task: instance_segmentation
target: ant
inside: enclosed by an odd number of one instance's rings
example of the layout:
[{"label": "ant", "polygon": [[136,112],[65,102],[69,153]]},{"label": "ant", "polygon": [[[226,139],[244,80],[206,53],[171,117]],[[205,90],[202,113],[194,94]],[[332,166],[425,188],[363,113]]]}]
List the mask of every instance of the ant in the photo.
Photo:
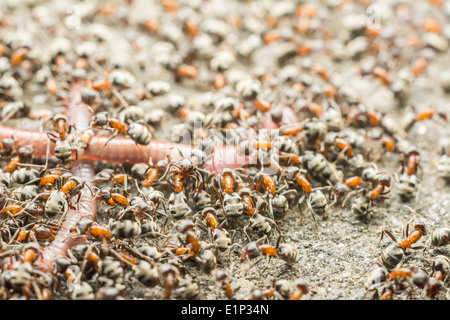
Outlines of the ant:
[{"label": "ant", "polygon": [[257,214],[258,210],[255,205],[253,198],[253,194],[249,188],[243,188],[239,190],[239,195],[242,199],[242,203],[246,211],[249,215],[251,217]]},{"label": "ant", "polygon": [[441,246],[446,246],[444,245],[450,244],[450,229],[448,228],[441,228],[435,230],[431,237],[431,244],[437,248],[437,249]]},{"label": "ant", "polygon": [[30,162],[32,158],[32,156],[34,152],[33,148],[30,146],[23,146],[19,148],[19,149],[16,156],[12,157],[10,161],[7,166],[3,169],[4,172],[11,173],[16,170],[19,166],[20,165],[25,162]]},{"label": "ant", "polygon": [[265,192],[270,195],[269,196],[273,197],[275,194],[277,190],[276,189],[276,185],[274,177],[268,174],[265,174],[261,172],[258,172],[255,177],[254,179],[255,183],[255,189],[260,192]]},{"label": "ant", "polygon": [[375,200],[377,198],[382,194],[389,192],[390,191],[384,192],[385,189],[390,187],[390,180],[391,180],[390,176],[385,173],[378,173],[372,181],[372,184],[376,186],[374,188],[373,190],[369,192],[368,197],[371,201]]},{"label": "ant", "polygon": [[[72,152],[75,151],[76,155],[76,159],[78,160],[78,151],[76,147],[72,143],[68,141],[68,135],[74,127],[73,125],[68,125],[68,118],[62,114],[58,114],[53,117],[53,125],[58,134],[58,135],[48,132],[47,134],[50,140],[55,143],[55,155],[59,161],[64,165],[68,164],[72,156]],[[59,141],[54,139],[59,136]]]},{"label": "ant", "polygon": [[[236,184],[237,176],[236,172],[232,169],[228,168],[223,168],[219,175],[218,181],[221,190],[223,188],[224,191],[227,195],[236,191],[237,183]],[[211,176],[213,180],[215,176]]]},{"label": "ant", "polygon": [[[129,197],[113,191],[115,191],[115,190],[108,187],[106,187],[99,190],[98,191],[96,197],[108,203],[109,205],[116,206],[120,205],[125,206],[130,206],[130,202],[128,198]],[[125,190],[122,191],[126,192]]]},{"label": "ant", "polygon": [[350,143],[348,142],[343,138],[336,135],[337,136],[334,136],[332,135],[331,141],[327,141],[326,143],[329,143],[331,146],[336,147],[338,148],[340,153],[344,153],[346,156],[350,158],[354,156],[354,153]]},{"label": "ant", "polygon": [[[421,239],[422,236],[427,235],[426,227],[423,221],[419,220],[415,220],[416,217],[420,218],[418,214],[415,211],[408,207],[407,207],[415,216],[411,220],[407,222],[404,228],[402,228],[402,238],[401,242],[398,242],[394,235],[389,231],[383,228],[381,235],[380,241],[377,247],[378,248],[383,238],[384,234],[386,234],[396,243],[398,247],[402,249],[404,254],[408,248],[414,249],[415,250],[424,249],[427,247],[421,246],[412,246]],[[411,223],[413,230],[409,233],[409,227]]]},{"label": "ant", "polygon": [[[291,265],[297,261],[298,253],[294,248],[286,243],[280,244],[282,238],[284,241],[284,237],[281,233],[278,238],[276,246],[274,247],[269,244],[268,241],[267,235],[257,241],[251,242],[241,249],[240,256],[240,260],[243,261],[247,259],[252,260],[261,257],[261,258],[255,261],[247,270],[245,273],[246,275],[250,269],[260,262],[265,255],[269,258],[269,262],[272,257],[280,258],[285,261]],[[267,267],[267,265],[261,273],[262,275]],[[262,240],[265,243],[259,244]]]},{"label": "ant", "polygon": [[145,174],[145,178],[142,184],[142,187],[151,187],[156,180],[162,171],[163,172],[167,167],[167,163],[165,160],[162,160],[158,161],[155,167],[150,167],[146,170]]},{"label": "ant", "polygon": [[[418,172],[417,171],[420,166],[419,164],[420,154],[416,146],[411,146],[407,149],[406,149],[402,157],[403,157],[402,162],[401,160],[402,169],[402,173],[405,173],[409,175],[414,175]],[[405,169],[406,166],[406,171]]]},{"label": "ant", "polygon": [[129,189],[128,188],[128,182],[133,182],[133,178],[129,175],[125,173],[114,173],[114,171],[110,169],[105,169],[101,171],[91,180],[91,182],[96,183],[100,182],[103,183],[107,183],[111,181],[115,184],[122,185],[123,185],[125,190]]},{"label": "ant", "polygon": [[183,154],[180,149],[176,148],[181,156],[182,160],[176,161],[171,160],[170,156],[168,156],[169,164],[165,172],[158,181],[162,181],[166,177],[169,172],[174,176],[175,193],[184,192],[185,183],[188,178],[193,178],[197,181],[203,182],[202,173],[210,177],[210,172],[206,170],[199,167],[201,164],[205,163],[208,158],[213,155],[207,156],[204,160],[202,155],[198,156],[195,152],[192,152],[190,158],[186,158]]},{"label": "ant", "polygon": [[442,119],[446,122],[447,122],[447,116],[446,114],[442,112],[438,112],[435,108],[429,108],[419,113],[417,113],[416,117],[413,119],[406,125],[405,130],[407,132],[413,127],[415,123],[423,121],[431,118],[436,114]]},{"label": "ant", "polygon": [[228,279],[228,275],[223,271],[219,269],[215,269],[211,273],[215,280],[220,282],[224,290],[227,297],[231,299],[231,298],[235,297],[236,292],[241,288],[239,286],[238,288],[233,290]]}]

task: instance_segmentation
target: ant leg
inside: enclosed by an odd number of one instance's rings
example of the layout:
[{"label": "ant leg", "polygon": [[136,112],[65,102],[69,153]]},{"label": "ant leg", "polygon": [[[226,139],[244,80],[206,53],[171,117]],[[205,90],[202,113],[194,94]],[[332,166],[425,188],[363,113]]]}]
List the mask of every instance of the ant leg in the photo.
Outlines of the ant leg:
[{"label": "ant leg", "polygon": [[129,261],[128,260],[123,258],[118,252],[111,248],[111,249],[108,250],[119,260],[128,265],[132,267],[135,265]]},{"label": "ant leg", "polygon": [[353,216],[347,220],[346,221],[347,223],[351,223],[357,216],[356,214],[353,214]]},{"label": "ant leg", "polygon": [[114,87],[111,88],[112,93],[116,96],[123,106],[123,107],[128,108],[129,108],[129,106],[127,102],[119,91]]},{"label": "ant leg", "polygon": [[365,190],[363,189],[358,189],[360,190],[356,190],[349,192],[351,193],[348,193],[344,200],[342,204],[342,208],[344,208],[346,205],[348,200],[352,197]]},{"label": "ant leg", "polygon": [[303,203],[299,202],[297,205],[299,209],[300,217],[301,221],[300,219],[300,223],[302,223],[303,219],[307,220],[304,214],[303,213],[303,212],[301,204]]},{"label": "ant leg", "polygon": [[264,274],[268,267],[271,259],[272,257],[273,256],[269,256],[268,261],[266,265],[260,272],[260,278],[258,284],[259,287],[262,281],[265,277],[265,274]]},{"label": "ant leg", "polygon": [[422,250],[422,254],[424,258],[427,258],[426,253],[426,251],[427,247],[425,246],[411,246],[410,248],[414,250]]},{"label": "ant leg", "polygon": [[182,159],[186,158],[182,152],[179,147],[173,147],[169,149],[173,150],[171,149],[175,149],[177,150],[179,154]]},{"label": "ant leg", "polygon": [[265,241],[262,243],[267,244],[269,243],[269,240],[267,236],[268,235],[264,235],[264,236],[256,241],[256,243],[260,243],[260,241]]},{"label": "ant leg", "polygon": [[[223,227],[226,223],[225,219],[224,221],[221,222],[219,226],[219,228],[223,228]],[[237,231],[233,229],[232,231],[236,232]]]},{"label": "ant leg", "polygon": [[[226,254],[227,250],[228,252],[228,261],[231,262],[231,249],[234,247],[241,247],[241,248],[243,247],[239,244],[235,242],[236,243],[233,243],[226,251],[225,250],[223,254]],[[233,231],[235,231],[234,229]],[[234,238],[234,235],[233,236]]]},{"label": "ant leg", "polygon": [[172,192],[175,192],[175,190],[174,186],[167,181],[163,181],[159,182],[159,180],[152,185],[154,186],[161,185],[165,185],[170,188]]},{"label": "ant leg", "polygon": [[331,164],[336,164],[343,158],[347,156],[345,154],[349,148],[348,146],[346,147],[340,151],[337,157],[333,163]]},{"label": "ant leg", "polygon": [[211,172],[209,170],[200,168],[195,169],[199,172],[199,173],[204,174],[208,176],[212,175],[211,174]]},{"label": "ant leg", "polygon": [[252,264],[251,265],[244,273],[244,277],[250,270],[251,269],[257,264],[262,261],[262,258],[259,259]]},{"label": "ant leg", "polygon": [[[402,228],[402,237],[406,239],[409,234],[409,225],[414,221],[416,217],[412,217],[406,224],[405,227]],[[414,210],[407,206],[404,206],[410,210],[410,212],[418,216],[416,212]]]},{"label": "ant leg", "polygon": [[191,208],[189,207],[188,211],[183,215],[182,219],[183,219],[189,215],[193,212]]},{"label": "ant leg", "polygon": [[379,247],[381,243],[385,232],[396,244],[397,242],[397,241],[394,235],[390,232],[384,228],[383,227],[383,231],[382,229],[380,240],[377,246],[374,250],[378,248],[379,248]]},{"label": "ant leg", "polygon": [[347,280],[348,282],[353,283],[357,281],[362,278],[366,273],[367,275],[367,273],[369,269],[373,264],[376,264],[380,266],[382,265],[377,261],[375,260],[371,262],[367,268],[363,273],[362,275],[355,279],[351,279]]},{"label": "ant leg", "polygon": [[163,181],[166,176],[169,172],[172,167],[173,166],[168,165],[165,172],[164,173],[158,181]]},{"label": "ant leg", "polygon": [[250,243],[251,241],[251,239],[246,231],[250,225],[249,226],[249,222],[246,226],[245,224],[243,231],[245,235],[246,235],[248,240],[249,240]]},{"label": "ant leg", "polygon": [[278,250],[282,237],[285,244],[285,240],[283,235],[281,234],[280,234],[277,240],[276,246],[276,250],[277,248]]},{"label": "ant leg", "polygon": [[273,212],[273,208],[272,204],[273,200],[272,198],[269,198],[268,205],[269,203],[269,209],[268,211],[270,215],[271,220],[273,221],[274,217]]},{"label": "ant leg", "polygon": [[315,212],[312,208],[309,197],[306,198],[308,208],[310,209],[312,217],[314,221],[317,233],[318,232],[319,232],[318,224],[315,218]]},{"label": "ant leg", "polygon": [[[329,208],[330,207],[334,206],[337,202],[337,196],[334,192],[334,196],[333,201],[329,204]],[[331,189],[330,191],[330,198],[331,196]]]},{"label": "ant leg", "polygon": [[270,222],[269,223],[273,224],[277,231],[278,231],[280,237],[281,235],[282,234],[280,229],[276,222],[272,219],[271,218],[265,217],[266,220]]},{"label": "ant leg", "polygon": [[[225,220],[223,221],[225,221],[227,226],[229,226],[230,225],[228,220],[228,216],[223,203],[223,196],[220,192],[216,193],[219,195],[219,201],[223,211],[224,217],[225,215]],[[216,190],[217,192],[217,190],[214,186],[214,190]]]},{"label": "ant leg", "polygon": [[208,229],[206,225],[197,217],[195,217],[194,222],[196,226],[200,228],[200,229],[206,233],[208,232]]},{"label": "ant leg", "polygon": [[41,290],[35,281],[33,281],[35,280],[31,281],[31,283],[33,287],[33,289],[35,292],[38,300],[43,300],[42,292]]},{"label": "ant leg", "polygon": [[54,134],[55,133],[47,132],[47,135],[49,139],[50,140],[55,143],[56,143],[56,139],[57,139],[60,137]]},{"label": "ant leg", "polygon": [[50,153],[50,139],[47,139],[46,157],[46,159],[44,167],[41,171],[40,173],[45,172],[47,170],[48,164],[48,160]]},{"label": "ant leg", "polygon": [[[158,204],[159,206],[159,203],[162,203],[163,208],[165,212],[165,217],[166,217],[163,227],[164,232],[166,231],[166,227],[169,219],[169,214],[168,216],[167,211],[164,201],[159,201]],[[155,216],[156,214],[156,209],[155,211]]]},{"label": "ant leg", "polygon": [[87,258],[88,256],[91,252],[93,248],[97,243],[92,243],[86,250],[80,270],[80,272],[75,279],[76,283],[79,283],[81,279],[81,277],[84,273],[85,267],[86,269],[87,262]]}]

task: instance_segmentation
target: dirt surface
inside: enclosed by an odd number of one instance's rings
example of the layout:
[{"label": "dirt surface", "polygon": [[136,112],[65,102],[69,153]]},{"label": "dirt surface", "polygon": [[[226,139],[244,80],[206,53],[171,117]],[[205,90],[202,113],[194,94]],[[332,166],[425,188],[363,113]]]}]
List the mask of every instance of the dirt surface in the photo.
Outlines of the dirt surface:
[{"label": "dirt surface", "polygon": [[[260,37],[268,32],[267,17],[280,15],[274,29],[293,33],[292,40],[278,40],[265,45],[261,43],[248,57],[238,56],[232,68],[252,74],[270,74],[279,79],[289,72],[288,66],[295,67],[293,83],[309,83],[303,93],[297,93],[291,105],[301,121],[307,116],[300,108],[308,98],[305,94],[328,83],[336,88],[341,98],[336,100],[343,112],[350,109],[349,101],[357,102],[382,115],[396,140],[399,152],[389,152],[382,148],[380,140],[364,138],[363,149],[355,149],[391,177],[390,192],[374,201],[368,219],[360,219],[347,207],[341,208],[342,200],[332,206],[322,215],[315,215],[318,225],[317,231],[310,212],[305,211],[305,220],[295,207],[278,225],[287,242],[299,253],[297,262],[290,265],[280,259],[264,259],[251,269],[252,261],[240,261],[239,250],[249,242],[242,231],[247,220],[236,226],[235,242],[239,244],[229,255],[218,255],[217,268],[226,271],[232,288],[238,288],[235,298],[245,299],[257,288],[271,288],[276,280],[286,279],[292,284],[298,278],[305,279],[310,289],[305,299],[339,300],[368,299],[372,297],[364,286],[367,276],[364,272],[375,268],[372,262],[379,259],[382,252],[393,241],[385,235],[382,244],[377,248],[383,227],[400,239],[403,226],[413,217],[407,206],[417,211],[429,232],[416,244],[431,247],[430,238],[435,229],[450,227],[450,185],[440,176],[437,168],[443,147],[448,152],[450,137],[450,125],[436,113],[432,118],[413,124],[410,130],[405,130],[409,120],[428,107],[450,115],[449,82],[450,1],[362,1],[316,1],[309,3],[316,11],[315,17],[307,18],[309,30],[301,33],[298,25],[300,18],[293,13],[305,1],[178,1],[179,13],[165,11],[158,1],[111,1],[113,14],[99,14],[100,7],[107,11],[106,4],[100,1],[79,2],[61,1],[26,1],[19,5],[5,0],[0,19],[10,17],[22,27],[0,29],[0,36],[5,44],[10,31],[34,35],[31,26],[42,28],[54,18],[55,32],[47,30],[32,40],[35,46],[33,57],[45,57],[52,39],[63,36],[71,40],[68,60],[74,60],[76,50],[83,38],[94,42],[96,32],[106,40],[96,50],[98,56],[114,57],[136,78],[134,88],[143,88],[149,81],[163,80],[171,85],[170,93],[185,97],[187,107],[209,114],[214,109],[205,105],[207,92],[214,92],[217,96],[212,101],[224,96],[237,96],[231,85],[217,91],[211,84],[212,73],[208,68],[210,57],[199,54],[192,62],[200,71],[198,79],[185,79],[180,82],[175,81],[173,74],[156,63],[156,43],[165,39],[163,35],[153,33],[142,26],[146,19],[156,18],[170,36],[170,27],[178,26],[174,32],[176,51],[186,58],[194,43],[180,26],[181,17],[186,14],[199,24],[202,32],[207,28],[202,22],[214,17],[223,22],[232,14],[240,16],[247,28],[228,27],[224,41],[197,49],[211,49],[214,56],[218,49],[243,51],[242,46],[252,32]],[[420,151],[420,166],[417,173],[419,188],[414,198],[403,202],[399,196],[395,177],[401,170],[401,153],[414,144]],[[200,289],[196,299],[218,300],[227,298],[220,283],[209,274],[205,274],[197,261],[187,260],[184,264],[184,275],[190,276]],[[159,125],[154,125],[154,137],[160,140],[170,140],[174,125],[184,122],[167,109],[168,94],[139,102],[147,114],[156,109],[164,109],[164,116]],[[34,112],[59,103],[41,87],[34,85],[31,78],[23,82],[21,99],[30,105]],[[122,296],[128,299],[161,299],[162,286],[147,288],[136,280],[125,280]],[[429,249],[424,253],[415,249],[404,266],[422,268],[430,273],[436,252]],[[306,43],[312,51],[304,55],[298,54],[280,63],[278,59],[282,46],[292,42],[296,50]],[[373,74],[361,75],[361,68],[372,63],[388,71],[389,85]],[[20,128],[49,128],[46,123],[21,119],[10,119],[6,124]],[[380,27],[375,36],[370,36],[368,25],[373,17],[367,9],[368,5],[380,15]],[[96,221],[105,224],[115,213],[100,205]],[[63,20],[81,13],[80,25],[71,30]],[[310,68],[311,63],[320,63],[329,75],[327,81]],[[417,61],[425,56],[427,63],[423,71],[415,75],[411,71]],[[423,24],[426,19],[432,19],[442,28],[440,32],[429,31]],[[70,288],[61,288],[55,299],[70,299]],[[403,83],[402,99],[396,96],[393,87],[400,79]],[[166,239],[151,239],[151,243],[157,247],[167,246]],[[448,299],[448,289],[445,285],[435,299]],[[97,171],[105,167],[121,169],[116,164],[96,163]],[[422,292],[415,288],[414,299],[430,299]],[[371,127],[352,128],[364,137]],[[275,246],[278,236],[276,232],[269,235],[269,243]],[[440,247],[440,254],[450,256],[449,247]],[[210,241],[207,233],[198,230],[200,239]],[[395,299],[407,298],[405,292],[394,295]],[[176,222],[170,219],[167,229],[171,229]],[[318,101],[325,109],[327,99]],[[42,25],[35,21],[42,14]],[[314,181],[314,186],[323,186],[322,182]],[[259,240],[259,236],[251,234],[252,240]],[[138,247],[143,240],[137,240],[133,243]],[[134,52],[133,45],[141,47]],[[132,188],[129,194],[138,194]],[[164,188],[167,197],[171,193]]]}]

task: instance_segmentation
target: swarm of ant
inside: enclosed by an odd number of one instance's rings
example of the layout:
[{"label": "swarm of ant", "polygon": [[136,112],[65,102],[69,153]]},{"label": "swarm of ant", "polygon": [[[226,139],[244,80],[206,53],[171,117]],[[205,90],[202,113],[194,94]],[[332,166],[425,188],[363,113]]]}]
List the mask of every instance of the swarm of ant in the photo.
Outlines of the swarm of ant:
[{"label": "swarm of ant", "polygon": [[[447,189],[450,175],[449,141],[444,139],[431,157],[420,142],[431,126],[447,126],[446,106],[413,106],[411,92],[448,48],[449,30],[443,30],[439,20],[421,14],[431,11],[440,18],[442,1],[421,1],[417,7],[399,1],[382,8],[392,14],[389,28],[371,28],[363,19],[372,1],[330,1],[326,4],[300,1],[193,1],[189,0],[119,1],[87,1],[74,6],[77,16],[64,17],[67,12],[47,1],[6,2],[0,13],[0,299],[288,299],[293,300],[323,298],[322,282],[313,277],[304,248],[321,248],[333,235],[323,226],[337,225],[350,231],[356,224],[366,233],[382,219],[405,207],[412,217],[403,227],[400,239],[390,227],[382,226],[378,246],[363,249],[379,256],[377,260],[356,266],[343,280],[359,290],[361,299],[448,299],[450,262],[446,245],[450,244],[450,231],[443,220],[431,232],[427,213],[417,210],[421,203],[421,186],[432,169],[442,187]],[[339,64],[356,79],[392,96],[392,113],[366,102],[365,96],[352,89],[332,64]],[[312,234],[312,245],[299,246],[299,232]],[[444,93],[450,91],[449,70],[440,83]],[[314,268],[319,271],[327,257],[321,254]],[[408,28],[410,36],[397,35],[398,28]],[[266,136],[267,129],[276,129],[276,137]],[[416,16],[424,21],[419,27],[411,18]],[[382,249],[383,238],[394,242]],[[400,203],[397,208],[389,209],[393,201]],[[331,15],[336,9],[343,18]]]}]

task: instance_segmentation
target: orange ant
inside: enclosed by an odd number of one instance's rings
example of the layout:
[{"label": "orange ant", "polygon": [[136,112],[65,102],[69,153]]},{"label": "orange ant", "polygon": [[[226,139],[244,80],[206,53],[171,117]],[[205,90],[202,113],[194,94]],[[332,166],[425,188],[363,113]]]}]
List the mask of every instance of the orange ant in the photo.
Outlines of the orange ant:
[{"label": "orange ant", "polygon": [[113,206],[116,206],[120,205],[125,206],[129,206],[130,204],[128,197],[116,192],[112,192],[115,190],[108,187],[107,187],[100,189],[97,193],[96,198],[100,198],[102,200]]},{"label": "orange ant", "polygon": [[[406,207],[415,215],[410,221],[409,220],[403,229],[402,227],[402,239],[399,243],[394,235],[389,231],[383,228],[381,235],[380,241],[377,247],[378,248],[382,241],[384,234],[387,234],[397,245],[405,253],[408,248],[416,250],[424,249],[427,247],[421,246],[412,246],[421,239],[421,237],[427,234],[426,228],[424,222],[421,220],[415,220],[416,217],[420,217],[415,211],[408,207]],[[409,233],[409,227],[411,223],[413,230]]]},{"label": "orange ant", "polygon": [[167,167],[167,162],[164,160],[159,160],[154,168],[150,167],[147,170],[145,174],[146,176],[144,182],[143,181],[142,187],[151,187],[156,180],[162,171],[163,172]]},{"label": "orange ant", "polygon": [[255,183],[255,187],[257,191],[261,192],[265,192],[269,194],[270,196],[274,196],[276,192],[276,185],[274,177],[268,174],[266,174],[262,172],[258,172],[255,177],[254,179]]},{"label": "orange ant", "polygon": [[373,183],[375,184],[375,188],[371,191],[369,192],[368,197],[372,201],[379,197],[383,192],[385,189],[390,187],[390,179],[391,179],[387,174],[383,173],[380,173],[374,178]]},{"label": "orange ant", "polygon": [[362,184],[363,183],[363,179],[361,177],[357,176],[352,176],[354,177],[347,178],[344,182],[345,185],[349,188],[353,188],[358,186]]},{"label": "orange ant", "polygon": [[167,167],[165,172],[158,181],[162,181],[166,177],[169,172],[173,175],[175,175],[174,180],[175,189],[175,193],[183,192],[185,183],[188,178],[193,178],[197,181],[203,182],[202,174],[210,175],[210,172],[208,170],[202,169],[199,166],[207,161],[210,157],[214,156],[212,154],[206,157],[204,153],[200,151],[202,153],[197,155],[196,150],[191,152],[191,156],[188,158],[184,157],[184,156],[180,149],[176,148],[183,160],[175,161],[170,160],[170,155],[168,158],[170,163]]},{"label": "orange ant", "polygon": [[5,172],[11,173],[15,170],[16,170],[19,165],[24,162],[29,162],[31,159],[34,152],[33,148],[30,146],[23,146],[19,148],[19,149],[16,156],[13,157],[8,164],[3,170]]},{"label": "orange ant", "polygon": [[407,132],[413,127],[415,123],[424,121],[425,120],[430,119],[436,114],[442,119],[446,122],[447,122],[447,116],[446,114],[442,112],[438,112],[435,108],[430,108],[418,113],[417,113],[416,117],[413,119],[406,125],[405,130]]},{"label": "orange ant", "polygon": [[404,160],[402,162],[402,170],[404,173],[405,169],[405,163],[406,165],[406,173],[409,175],[414,175],[418,172],[417,171],[420,166],[419,164],[420,154],[416,146],[411,146],[404,152],[403,156]]},{"label": "orange ant", "polygon": [[133,178],[129,175],[125,173],[114,173],[112,170],[106,169],[98,173],[98,174],[90,181],[94,183],[101,182],[105,183],[111,181],[112,181],[116,184],[120,184],[124,186],[126,190],[128,181],[133,182]]},{"label": "orange ant", "polygon": [[[252,260],[261,257],[261,258],[255,261],[247,270],[245,274],[253,267],[260,262],[261,262],[263,257],[265,256],[269,257],[269,262],[272,257],[279,258],[289,263],[293,262],[293,259],[291,259],[291,255],[295,255],[295,261],[297,258],[297,252],[293,248],[289,248],[289,250],[286,250],[285,246],[290,246],[286,244],[280,246],[281,239],[284,239],[284,237],[281,233],[278,238],[276,246],[274,247],[269,244],[268,241],[267,235],[257,241],[251,242],[241,249],[240,254],[240,261],[248,260]],[[262,240],[265,243],[259,244]],[[266,266],[261,274],[268,267]],[[292,249],[294,254],[291,253]]]},{"label": "orange ant", "polygon": [[255,206],[251,191],[249,188],[241,188],[239,192],[239,196],[241,197],[242,201],[244,207],[247,212],[251,217],[257,214],[257,210]]}]

